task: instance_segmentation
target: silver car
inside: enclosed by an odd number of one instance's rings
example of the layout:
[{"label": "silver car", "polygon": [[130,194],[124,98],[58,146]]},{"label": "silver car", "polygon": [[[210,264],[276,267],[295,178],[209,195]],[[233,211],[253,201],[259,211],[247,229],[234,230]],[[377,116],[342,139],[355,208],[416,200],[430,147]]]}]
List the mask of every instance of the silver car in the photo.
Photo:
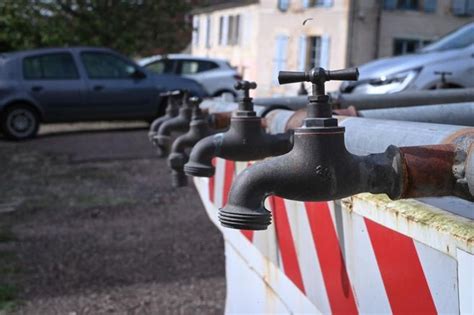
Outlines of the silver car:
[{"label": "silver car", "polygon": [[370,62],[359,67],[360,76],[358,82],[344,82],[341,86],[341,92],[346,93],[377,94],[394,93],[409,90],[435,89],[441,80],[440,72],[446,72],[444,88],[461,88],[474,87],[474,23],[469,23],[435,42],[423,48],[414,54],[381,59]]},{"label": "silver car", "polygon": [[229,93],[236,96],[237,92],[234,88],[234,84],[242,79],[241,75],[225,60],[221,59],[200,57],[183,54],[171,54],[167,55],[157,55],[142,59],[138,63],[145,68],[151,71],[161,74],[173,74],[192,79],[198,82],[205,88],[207,93],[212,96],[219,96],[225,93]]}]

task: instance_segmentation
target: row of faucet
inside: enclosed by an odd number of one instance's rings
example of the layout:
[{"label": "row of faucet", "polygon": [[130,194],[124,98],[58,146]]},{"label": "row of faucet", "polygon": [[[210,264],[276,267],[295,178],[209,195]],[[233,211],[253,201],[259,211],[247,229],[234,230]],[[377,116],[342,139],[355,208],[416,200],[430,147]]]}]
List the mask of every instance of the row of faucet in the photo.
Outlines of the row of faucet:
[{"label": "row of faucet", "polygon": [[[199,107],[201,100],[189,96],[186,91],[169,92],[166,114],[151,125],[149,138],[157,148],[160,156],[168,156],[168,164],[172,170],[172,185],[177,187],[186,185],[187,176],[210,177],[216,172],[211,160],[216,157],[236,161],[250,161],[261,160],[244,170],[233,182],[226,205],[220,210],[219,219],[224,227],[248,230],[264,230],[271,222],[271,213],[264,206],[265,198],[271,195],[298,201],[322,201],[335,200],[363,192],[384,193],[393,199],[453,194],[468,200],[474,200],[474,187],[470,187],[464,170],[459,168],[453,169],[454,160],[458,166],[464,151],[455,145],[445,145],[418,147],[388,147],[385,152],[361,156],[350,153],[346,148],[344,140],[345,128],[338,125],[338,120],[332,116],[332,109],[325,91],[325,82],[332,80],[357,80],[359,71],[355,68],[333,71],[317,68],[305,72],[280,72],[278,77],[280,84],[312,82],[312,89],[302,126],[281,134],[270,135],[265,131],[263,118],[256,115],[249,90],[257,88],[256,82],[239,81],[234,88],[243,91],[244,95],[230,118],[224,114],[210,114]],[[449,175],[434,186],[433,179],[427,174],[413,175],[414,164],[428,157],[436,163],[439,170]],[[186,132],[180,136],[171,144],[171,132]]]}]

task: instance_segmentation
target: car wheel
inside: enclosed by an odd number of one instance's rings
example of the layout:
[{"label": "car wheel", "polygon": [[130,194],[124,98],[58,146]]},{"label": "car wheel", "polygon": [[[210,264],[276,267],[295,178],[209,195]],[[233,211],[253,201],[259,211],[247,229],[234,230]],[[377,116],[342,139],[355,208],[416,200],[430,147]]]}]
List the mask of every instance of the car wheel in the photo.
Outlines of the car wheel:
[{"label": "car wheel", "polygon": [[36,111],[30,107],[25,105],[16,105],[7,109],[2,114],[0,120],[0,126],[5,136],[10,139],[17,140],[21,140],[25,139],[32,138],[37,134],[39,127],[39,119],[38,115]]}]

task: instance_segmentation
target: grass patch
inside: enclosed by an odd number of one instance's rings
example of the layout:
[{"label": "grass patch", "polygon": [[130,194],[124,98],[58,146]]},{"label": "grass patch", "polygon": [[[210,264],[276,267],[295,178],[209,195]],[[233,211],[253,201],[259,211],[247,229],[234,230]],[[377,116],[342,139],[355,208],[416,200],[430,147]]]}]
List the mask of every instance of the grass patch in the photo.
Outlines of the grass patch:
[{"label": "grass patch", "polygon": [[9,311],[13,310],[15,306],[15,300],[17,296],[18,292],[17,287],[13,285],[10,285],[6,284],[4,285],[0,285],[0,314],[5,314]]}]

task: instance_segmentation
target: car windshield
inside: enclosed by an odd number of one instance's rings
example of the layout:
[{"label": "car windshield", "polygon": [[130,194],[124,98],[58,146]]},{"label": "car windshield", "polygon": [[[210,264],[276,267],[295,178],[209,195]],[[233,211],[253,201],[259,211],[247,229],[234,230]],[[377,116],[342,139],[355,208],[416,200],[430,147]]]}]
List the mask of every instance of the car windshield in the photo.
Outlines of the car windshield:
[{"label": "car windshield", "polygon": [[474,23],[471,23],[443,37],[437,41],[421,49],[420,52],[424,53],[429,52],[442,51],[456,49],[464,48],[469,46],[474,43]]}]

